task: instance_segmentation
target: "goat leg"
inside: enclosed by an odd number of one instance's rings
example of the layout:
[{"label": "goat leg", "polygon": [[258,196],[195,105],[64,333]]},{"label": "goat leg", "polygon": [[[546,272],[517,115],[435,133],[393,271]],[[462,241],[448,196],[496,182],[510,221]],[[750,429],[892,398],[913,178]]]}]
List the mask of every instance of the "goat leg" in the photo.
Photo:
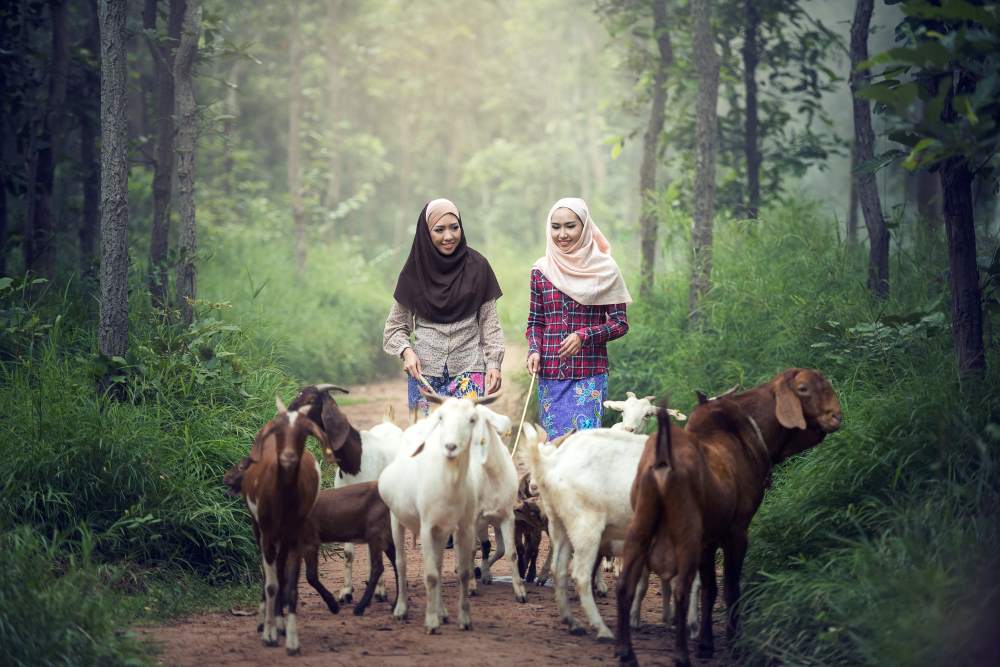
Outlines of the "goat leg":
[{"label": "goat leg", "polygon": [[321,597],[326,604],[330,612],[337,615],[341,609],[336,598],[321,582],[318,575],[318,545],[310,544],[303,548],[303,557],[306,567],[306,580]]},{"label": "goat leg", "polygon": [[370,571],[368,580],[365,590],[361,599],[353,609],[353,613],[358,616],[363,615],[370,603],[376,586],[380,580],[384,570],[381,556],[383,549],[380,545],[370,541],[369,546]]}]

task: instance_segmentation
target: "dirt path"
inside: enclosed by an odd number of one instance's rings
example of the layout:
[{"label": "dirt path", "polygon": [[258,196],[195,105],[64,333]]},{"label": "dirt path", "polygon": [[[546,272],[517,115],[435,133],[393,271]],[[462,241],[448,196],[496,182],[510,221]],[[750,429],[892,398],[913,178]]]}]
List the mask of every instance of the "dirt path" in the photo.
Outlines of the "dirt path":
[{"label": "dirt path", "polygon": [[[583,665],[615,662],[612,643],[598,643],[592,633],[584,637],[570,636],[560,624],[552,588],[528,585],[528,603],[516,603],[509,582],[479,587],[479,594],[471,599],[472,631],[463,633],[452,623],[443,627],[440,635],[429,636],[423,631],[424,593],[420,552],[407,545],[410,615],[406,623],[392,620],[390,602],[374,602],[365,615],[357,618],[346,605],[338,616],[331,615],[319,597],[304,580],[300,583],[299,624],[302,655],[288,658],[283,648],[264,648],[256,631],[256,609],[246,609],[252,616],[221,612],[182,618],[164,625],[140,628],[141,634],[157,642],[161,650],[158,664],[184,666],[259,666],[292,665],[299,667],[339,665],[430,665],[448,667],[480,662],[525,667],[548,665]],[[387,404],[394,406],[397,424],[406,425],[405,383],[402,377],[351,388],[350,401],[345,401],[344,410],[351,422],[362,428],[381,420]],[[633,635],[637,658],[645,665],[672,665],[673,633],[660,623],[661,598],[657,583],[652,581],[642,612],[643,627]],[[505,393],[497,410],[518,421],[524,398],[515,376],[523,372],[524,349],[509,349],[504,365]],[[443,599],[453,618],[456,613],[457,585],[453,551],[448,550],[444,558]],[[329,589],[337,591],[343,580],[343,561],[337,556],[322,561],[319,575]],[[718,660],[703,661],[692,659],[697,666],[729,665],[720,610],[714,613]],[[363,590],[369,567],[366,547],[357,547],[353,583],[357,595]],[[613,577],[605,575],[612,595],[596,600],[603,618],[613,630],[616,616]],[[497,577],[509,577],[510,569],[505,559],[492,568]],[[395,576],[387,562],[385,579],[394,600]],[[585,621],[575,596],[571,596],[575,615]],[[543,540],[541,559],[547,554],[548,542]]]}]

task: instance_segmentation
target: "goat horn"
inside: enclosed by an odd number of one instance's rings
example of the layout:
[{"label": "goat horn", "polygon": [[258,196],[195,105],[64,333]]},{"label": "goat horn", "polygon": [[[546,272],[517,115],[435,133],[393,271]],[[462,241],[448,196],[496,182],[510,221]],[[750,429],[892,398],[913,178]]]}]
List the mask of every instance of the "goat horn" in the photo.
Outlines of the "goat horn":
[{"label": "goat horn", "polygon": [[276,408],[279,413],[286,413],[287,409],[285,405],[281,399],[279,395],[275,397]]},{"label": "goat horn", "polygon": [[338,391],[346,394],[350,393],[349,390],[333,384],[326,383],[316,385],[316,389],[320,392],[331,391]]},{"label": "goat horn", "polygon": [[710,400],[716,400],[721,398],[725,398],[735,393],[739,389],[739,384],[737,383],[722,393],[716,396],[711,398]]},{"label": "goat horn", "polygon": [[442,404],[444,402],[444,398],[437,394],[432,393],[425,389],[426,388],[420,387],[420,392],[426,399],[430,403],[438,405]]},{"label": "goat horn", "polygon": [[488,405],[494,402],[499,399],[502,395],[502,391],[480,398],[478,397],[472,399],[476,405]]}]

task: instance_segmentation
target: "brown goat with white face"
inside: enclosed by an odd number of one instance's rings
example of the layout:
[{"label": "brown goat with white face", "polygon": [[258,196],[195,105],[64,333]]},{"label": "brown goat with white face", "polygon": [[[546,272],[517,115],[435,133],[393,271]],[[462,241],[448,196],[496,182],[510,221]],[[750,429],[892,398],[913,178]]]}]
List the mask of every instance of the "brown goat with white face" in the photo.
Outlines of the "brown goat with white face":
[{"label": "brown goat with white face", "polygon": [[700,404],[691,415],[686,430],[673,426],[664,410],[658,414],[659,430],[647,440],[632,489],[633,518],[626,536],[623,571],[618,583],[618,616],[616,654],[622,663],[637,664],[630,638],[629,613],[643,567],[674,583],[672,592],[676,608],[676,664],[688,666],[687,629],[684,623],[693,577],[700,572],[702,617],[698,656],[710,658],[714,651],[711,612],[716,597],[715,552],[722,547],[724,554],[725,597],[729,614],[728,633],[733,636],[738,626],[737,605],[749,524],[763,498],[765,483],[773,465],[817,444],[842,425],[840,402],[828,381],[817,371],[797,368],[778,374],[773,380],[748,391]]},{"label": "brown goat with white face", "polygon": [[276,399],[278,414],[263,427],[256,437],[249,457],[250,463],[243,473],[240,483],[240,490],[252,515],[254,532],[261,549],[265,578],[265,614],[262,631],[262,641],[271,647],[278,643],[276,616],[285,602],[289,611],[286,623],[286,651],[294,655],[300,651],[296,615],[299,566],[298,549],[303,540],[307,517],[314,505],[319,491],[320,469],[315,457],[304,446],[309,434],[318,440],[332,462],[332,453],[325,434],[307,415],[307,408],[289,412],[279,398]]}]

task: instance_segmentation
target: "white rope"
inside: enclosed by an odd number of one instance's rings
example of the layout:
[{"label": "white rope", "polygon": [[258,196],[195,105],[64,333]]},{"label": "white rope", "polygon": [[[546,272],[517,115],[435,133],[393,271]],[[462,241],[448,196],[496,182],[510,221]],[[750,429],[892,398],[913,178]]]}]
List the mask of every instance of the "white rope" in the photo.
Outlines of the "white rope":
[{"label": "white rope", "polygon": [[532,396],[532,392],[537,374],[533,373],[531,375],[531,379],[524,406],[516,434],[514,446],[511,452],[511,457],[513,458],[516,452],[526,415],[527,408]]}]

